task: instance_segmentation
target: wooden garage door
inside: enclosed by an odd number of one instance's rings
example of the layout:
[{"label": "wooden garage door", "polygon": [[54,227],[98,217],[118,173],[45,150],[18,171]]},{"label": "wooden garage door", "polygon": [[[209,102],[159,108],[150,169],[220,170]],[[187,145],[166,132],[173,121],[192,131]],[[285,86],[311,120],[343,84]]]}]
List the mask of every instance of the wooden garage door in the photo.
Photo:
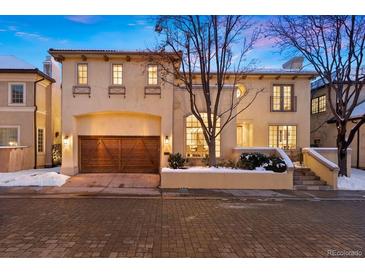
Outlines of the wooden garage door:
[{"label": "wooden garage door", "polygon": [[87,173],[91,172],[106,173],[118,172],[125,173],[158,173],[160,164],[160,136],[79,136],[79,162],[80,172]]}]

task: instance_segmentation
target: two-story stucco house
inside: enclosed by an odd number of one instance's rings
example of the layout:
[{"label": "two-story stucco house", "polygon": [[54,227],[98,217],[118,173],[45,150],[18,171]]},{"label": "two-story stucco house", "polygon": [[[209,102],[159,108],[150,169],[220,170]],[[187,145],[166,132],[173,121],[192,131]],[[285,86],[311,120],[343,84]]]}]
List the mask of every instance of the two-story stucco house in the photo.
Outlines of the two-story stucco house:
[{"label": "two-story stucco house", "polygon": [[53,142],[52,123],[52,83],[55,82],[53,78],[24,61],[14,56],[0,56],[0,172],[48,166],[52,166],[52,146]]},{"label": "two-story stucco house", "polygon": [[[161,167],[166,166],[169,153],[178,151],[190,159],[202,159],[208,152],[199,124],[191,114],[187,91],[161,80],[161,69],[153,60],[153,52],[132,52],[113,50],[82,50],[50,49],[49,53],[58,61],[62,63],[62,128],[63,150],[62,172],[71,175],[81,172],[147,172],[158,173]],[[237,85],[237,90],[242,93],[253,88],[264,90],[247,110],[243,112],[224,129],[217,143],[217,156],[222,159],[229,159],[232,155],[232,150],[237,146],[264,146],[281,147],[287,150],[296,152],[300,148],[310,146],[310,81],[315,76],[315,72],[280,70],[258,70],[245,74]],[[225,94],[223,95],[222,106],[226,104]],[[175,79],[168,79],[170,83]]]},{"label": "two-story stucco house", "polygon": [[[336,125],[333,119],[333,115],[329,105],[329,99],[327,95],[327,87],[320,78],[312,83],[311,115],[311,142],[312,146],[321,147],[336,147],[337,132]],[[363,125],[359,130],[350,146],[351,150],[351,166],[359,168],[365,168],[365,130]],[[359,117],[363,116],[365,112],[365,88],[363,88],[360,93],[358,104],[353,111],[348,126],[348,131],[359,121]],[[335,100],[334,96],[331,100]]]}]

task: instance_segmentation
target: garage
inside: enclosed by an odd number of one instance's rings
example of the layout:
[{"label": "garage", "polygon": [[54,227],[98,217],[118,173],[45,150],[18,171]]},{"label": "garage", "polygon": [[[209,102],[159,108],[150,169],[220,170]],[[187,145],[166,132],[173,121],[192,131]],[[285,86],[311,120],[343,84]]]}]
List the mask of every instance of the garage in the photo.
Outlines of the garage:
[{"label": "garage", "polygon": [[160,136],[79,136],[79,162],[80,172],[85,173],[159,173],[160,161]]}]

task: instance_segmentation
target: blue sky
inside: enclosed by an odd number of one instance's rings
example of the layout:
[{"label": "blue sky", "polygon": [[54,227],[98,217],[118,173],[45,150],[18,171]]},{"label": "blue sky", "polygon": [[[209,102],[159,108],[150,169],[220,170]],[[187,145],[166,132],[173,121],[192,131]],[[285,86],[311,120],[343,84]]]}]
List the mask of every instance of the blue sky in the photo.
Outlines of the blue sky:
[{"label": "blue sky", "polygon": [[[0,55],[15,55],[40,68],[49,48],[67,48],[108,49],[141,50],[148,48],[153,48],[157,38],[154,29],[154,22],[152,17],[148,16],[0,16]],[[273,42],[264,38],[258,41],[257,46],[250,54],[249,59],[254,58],[259,60],[258,66],[263,67],[280,67],[286,60],[285,56],[281,56],[273,46]],[[256,18],[259,23],[264,23],[270,17],[260,16]]]}]

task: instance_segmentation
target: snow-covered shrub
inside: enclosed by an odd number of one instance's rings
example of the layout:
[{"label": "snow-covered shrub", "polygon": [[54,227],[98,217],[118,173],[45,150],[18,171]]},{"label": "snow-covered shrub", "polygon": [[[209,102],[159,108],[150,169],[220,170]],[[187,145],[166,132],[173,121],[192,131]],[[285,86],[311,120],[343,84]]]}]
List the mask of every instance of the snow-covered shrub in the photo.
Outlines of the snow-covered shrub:
[{"label": "snow-covered shrub", "polygon": [[267,158],[268,160],[269,161],[262,166],[267,170],[270,170],[276,172],[285,172],[287,168],[285,161],[282,158],[274,156],[271,156]]},{"label": "snow-covered shrub", "polygon": [[263,166],[268,160],[267,156],[263,155],[265,154],[254,152],[256,153],[242,153],[237,163],[237,167],[241,169],[243,169],[254,170],[255,168]]},{"label": "snow-covered shrub", "polygon": [[179,169],[183,168],[186,161],[186,159],[179,153],[174,153],[170,154],[168,159],[169,167],[173,169]]}]

